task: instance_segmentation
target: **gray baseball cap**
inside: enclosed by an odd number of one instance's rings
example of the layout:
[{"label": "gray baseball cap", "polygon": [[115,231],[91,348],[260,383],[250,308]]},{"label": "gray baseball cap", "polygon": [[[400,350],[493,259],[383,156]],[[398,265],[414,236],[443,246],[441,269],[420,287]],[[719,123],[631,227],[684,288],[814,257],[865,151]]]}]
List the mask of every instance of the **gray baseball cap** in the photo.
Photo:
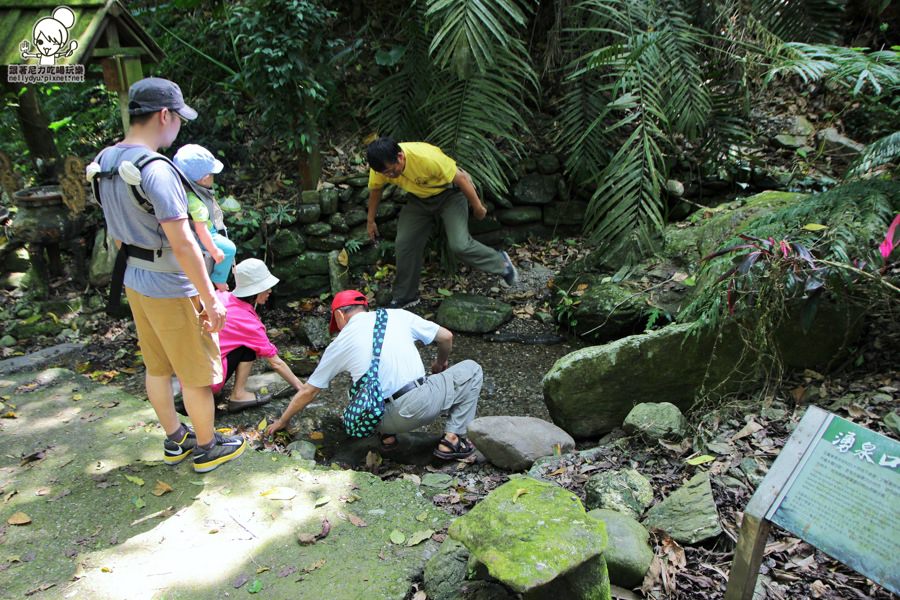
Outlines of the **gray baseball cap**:
[{"label": "gray baseball cap", "polygon": [[164,108],[171,110],[187,120],[194,120],[199,115],[196,111],[185,103],[180,87],[175,83],[165,79],[153,77],[148,77],[134,83],[129,90],[129,96],[128,111],[130,115],[139,115],[156,112]]}]

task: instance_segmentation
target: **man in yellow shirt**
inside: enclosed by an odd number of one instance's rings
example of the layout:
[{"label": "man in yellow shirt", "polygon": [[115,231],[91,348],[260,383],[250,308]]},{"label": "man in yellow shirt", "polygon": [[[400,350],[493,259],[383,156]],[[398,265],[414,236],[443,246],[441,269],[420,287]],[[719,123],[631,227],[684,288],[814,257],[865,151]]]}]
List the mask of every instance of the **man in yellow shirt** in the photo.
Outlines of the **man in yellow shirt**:
[{"label": "man in yellow shirt", "polygon": [[498,252],[474,240],[468,231],[468,206],[477,220],[483,219],[487,211],[476,191],[469,175],[437,147],[423,142],[410,142],[398,143],[390,137],[381,137],[367,147],[367,159],[370,166],[368,216],[367,225],[369,237],[374,240],[378,233],[375,217],[384,186],[391,183],[410,193],[411,197],[400,213],[395,246],[397,273],[390,308],[404,308],[418,304],[418,286],[423,264],[423,253],[435,218],[440,217],[446,233],[450,251],[465,263],[480,270],[501,276],[506,285],[513,285],[517,280],[517,271],[506,252]]}]

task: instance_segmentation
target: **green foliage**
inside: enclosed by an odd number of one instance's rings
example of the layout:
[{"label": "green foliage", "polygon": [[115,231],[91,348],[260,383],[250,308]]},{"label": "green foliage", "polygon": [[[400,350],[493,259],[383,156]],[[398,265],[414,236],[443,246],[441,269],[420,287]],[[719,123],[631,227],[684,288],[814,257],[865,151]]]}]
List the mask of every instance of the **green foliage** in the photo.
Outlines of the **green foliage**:
[{"label": "green foliage", "polygon": [[897,160],[900,156],[900,131],[896,131],[868,145],[858,158],[854,162],[848,172],[849,177],[861,175],[877,167]]},{"label": "green foliage", "polygon": [[[753,315],[759,322],[764,314],[777,315],[780,320],[791,303],[813,301],[825,290],[846,299],[868,302],[866,292],[878,288],[877,278],[862,277],[848,266],[870,274],[882,264],[877,248],[890,221],[900,209],[900,185],[893,182],[869,180],[844,184],[814,197],[756,217],[744,228],[744,237],[736,236],[723,242],[723,250],[708,256],[697,277],[698,291],[693,300],[677,317],[680,322],[696,321],[699,327],[717,327],[729,313],[740,316]],[[754,260],[747,260],[770,242],[772,246]],[[785,252],[782,248],[781,240],[790,246]],[[748,244],[748,237],[757,241]],[[765,328],[774,327],[770,321]]]},{"label": "green foliage", "polygon": [[848,90],[855,96],[867,91],[876,96],[897,94],[900,83],[900,54],[895,50],[883,50],[868,52],[862,48],[847,48],[839,46],[813,45],[789,42],[784,44],[775,62],[770,68],[765,80],[769,82],[777,75],[787,73],[799,76],[804,82],[814,82],[824,80],[839,84]]},{"label": "green foliage", "polygon": [[253,97],[259,118],[270,133],[291,151],[312,152],[317,146],[319,118],[336,86],[336,63],[347,54],[342,41],[329,36],[336,13],[317,1],[299,0],[246,0],[232,7],[224,18],[223,26],[231,38],[238,67],[231,78],[231,83]]},{"label": "green foliage", "polygon": [[370,116],[382,135],[391,135],[401,140],[424,139],[440,147],[472,175],[474,180],[496,192],[504,192],[508,186],[509,156],[519,156],[522,136],[527,131],[521,116],[527,112],[526,98],[538,92],[537,77],[529,61],[528,52],[522,41],[525,13],[516,2],[509,0],[487,2],[479,0],[430,0],[425,8],[415,4],[401,16],[405,26],[400,33],[405,39],[407,50],[399,67],[376,86],[370,107]]}]

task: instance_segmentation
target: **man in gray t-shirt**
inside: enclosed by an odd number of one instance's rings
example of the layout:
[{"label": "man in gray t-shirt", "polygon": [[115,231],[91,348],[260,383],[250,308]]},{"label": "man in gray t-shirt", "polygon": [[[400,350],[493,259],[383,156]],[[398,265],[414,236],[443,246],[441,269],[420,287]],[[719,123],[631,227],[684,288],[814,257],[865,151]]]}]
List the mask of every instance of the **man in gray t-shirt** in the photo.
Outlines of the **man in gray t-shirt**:
[{"label": "man in gray t-shirt", "polygon": [[[99,197],[109,232],[127,258],[124,283],[146,369],[146,393],[167,435],[164,445],[164,461],[174,466],[193,454],[193,470],[205,473],[239,456],[247,445],[241,436],[227,437],[214,431],[214,403],[210,385],[221,380],[222,372],[216,333],[224,326],[225,310],[208,276],[202,254],[189,223],[186,195],[180,173],[165,159],[152,160],[137,170],[139,160],[173,144],[183,122],[197,118],[197,112],[185,103],[180,88],[173,82],[158,78],[146,78],[133,84],[129,91],[130,127],[123,141],[102,151],[88,172],[99,179]],[[171,382],[173,372],[181,381],[185,405],[194,429],[182,424],[175,410]],[[142,191],[147,203],[137,201]]]}]

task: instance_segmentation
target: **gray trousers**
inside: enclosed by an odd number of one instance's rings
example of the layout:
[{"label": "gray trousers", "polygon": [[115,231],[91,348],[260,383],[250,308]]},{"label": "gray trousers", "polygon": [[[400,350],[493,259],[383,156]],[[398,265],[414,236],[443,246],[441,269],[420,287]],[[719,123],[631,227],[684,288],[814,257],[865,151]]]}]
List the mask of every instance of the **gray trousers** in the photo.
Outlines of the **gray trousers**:
[{"label": "gray trousers", "polygon": [[483,370],[474,360],[465,360],[438,374],[429,376],[424,384],[412,390],[395,401],[386,402],[386,410],[378,429],[383,434],[393,434],[407,432],[431,423],[443,412],[448,412],[449,416],[444,431],[463,436],[467,431],[468,424],[474,419],[483,380]]},{"label": "gray trousers", "polygon": [[467,265],[492,274],[502,275],[506,268],[506,263],[497,251],[473,239],[468,231],[468,204],[463,194],[455,189],[449,189],[433,197],[422,200],[410,195],[407,203],[400,212],[395,247],[397,273],[393,291],[393,300],[409,300],[418,297],[419,280],[423,266],[423,255],[435,218],[440,217],[446,233],[449,250]]}]

